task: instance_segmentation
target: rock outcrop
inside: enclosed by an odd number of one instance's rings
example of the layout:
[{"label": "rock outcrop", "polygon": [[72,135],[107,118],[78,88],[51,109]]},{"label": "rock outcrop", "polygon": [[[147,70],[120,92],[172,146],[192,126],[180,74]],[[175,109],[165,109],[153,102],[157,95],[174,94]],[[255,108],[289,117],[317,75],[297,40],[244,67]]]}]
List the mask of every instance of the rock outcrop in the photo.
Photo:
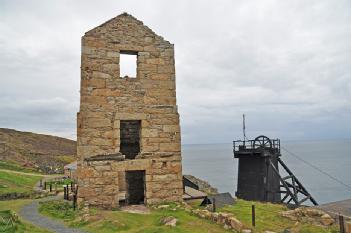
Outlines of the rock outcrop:
[{"label": "rock outcrop", "polygon": [[329,226],[335,223],[334,219],[328,214],[321,210],[307,207],[301,207],[293,210],[285,211],[281,213],[282,216],[294,221],[311,223],[312,224],[318,225]]},{"label": "rock outcrop", "polygon": [[177,219],[175,217],[171,216],[169,216],[161,218],[160,222],[162,222],[160,223],[166,226],[175,227],[177,222]]},{"label": "rock outcrop", "polygon": [[183,176],[194,183],[198,186],[200,191],[205,192],[207,194],[217,194],[218,192],[217,188],[212,187],[208,182],[198,178],[192,175],[185,175]]}]

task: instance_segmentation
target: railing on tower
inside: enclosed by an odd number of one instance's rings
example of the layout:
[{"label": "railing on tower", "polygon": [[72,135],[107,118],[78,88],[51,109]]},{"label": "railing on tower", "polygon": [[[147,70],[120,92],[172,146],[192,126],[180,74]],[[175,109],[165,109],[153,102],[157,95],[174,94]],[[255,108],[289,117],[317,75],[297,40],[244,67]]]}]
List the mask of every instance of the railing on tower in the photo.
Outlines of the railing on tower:
[{"label": "railing on tower", "polygon": [[269,149],[274,149],[278,152],[280,152],[280,139],[269,139],[268,137],[261,135],[263,136],[259,136],[253,140],[237,140],[233,141],[233,152],[241,151],[243,150],[262,149],[262,148]]}]

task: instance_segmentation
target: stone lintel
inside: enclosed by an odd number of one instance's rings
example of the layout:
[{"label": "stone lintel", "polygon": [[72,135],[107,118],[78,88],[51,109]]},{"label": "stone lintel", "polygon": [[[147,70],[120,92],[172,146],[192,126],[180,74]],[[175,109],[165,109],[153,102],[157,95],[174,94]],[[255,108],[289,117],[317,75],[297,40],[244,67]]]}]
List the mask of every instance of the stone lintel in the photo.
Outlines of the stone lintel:
[{"label": "stone lintel", "polygon": [[86,161],[121,161],[125,160],[124,156],[120,153],[116,153],[114,154],[100,155],[96,155],[88,158],[83,159]]}]

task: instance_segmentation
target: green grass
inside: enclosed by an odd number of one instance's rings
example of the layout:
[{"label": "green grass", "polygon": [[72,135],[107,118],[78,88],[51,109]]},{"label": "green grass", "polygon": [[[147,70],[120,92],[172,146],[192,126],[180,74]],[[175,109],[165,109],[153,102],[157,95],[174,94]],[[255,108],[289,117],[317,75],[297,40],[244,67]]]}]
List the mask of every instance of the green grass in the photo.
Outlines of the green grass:
[{"label": "green grass", "polygon": [[[193,233],[201,233],[205,232],[214,233],[220,233],[229,232],[222,227],[207,220],[201,219],[186,212],[178,208],[176,210],[172,210],[175,205],[169,207],[171,208],[152,210],[150,214],[140,214],[128,213],[116,210],[117,211],[109,211],[93,209],[91,211],[91,217],[88,222],[82,222],[79,217],[82,213],[72,213],[71,204],[66,204],[62,201],[50,201],[52,202],[41,203],[40,212],[43,214],[53,218],[63,220],[68,225],[78,227],[89,232],[110,233],[116,232],[135,233]],[[177,226],[175,227],[164,226],[160,224],[160,219],[166,216],[173,216],[178,219]]]},{"label": "green grass", "polygon": [[61,156],[57,156],[57,159],[60,161],[65,162],[63,163],[67,164],[71,163],[76,160],[75,157],[75,155],[59,155]]},{"label": "green grass", "polygon": [[31,202],[33,200],[25,199],[27,200],[22,199],[22,200],[0,201],[0,216],[4,217],[5,219],[6,220],[11,217],[15,220],[17,220],[14,225],[9,228],[5,228],[4,223],[3,225],[0,221],[0,232],[9,233],[33,233],[49,233],[49,231],[33,226],[33,225],[14,216],[14,213],[19,211],[19,210],[22,206]]},{"label": "green grass", "polygon": [[336,227],[330,227],[326,228],[319,226],[314,226],[310,224],[303,223],[303,224],[294,225],[296,222],[283,217],[280,214],[280,212],[288,210],[287,206],[277,204],[254,202],[246,201],[238,199],[236,205],[226,206],[218,211],[220,211],[232,213],[241,221],[247,226],[251,226],[251,212],[252,204],[255,204],[256,216],[256,227],[254,228],[255,232],[260,232],[264,230],[269,230],[277,232],[281,232],[287,229],[293,229],[291,228],[299,229],[301,233],[327,233],[338,232]]},{"label": "green grass", "polygon": [[21,193],[28,193],[32,192],[34,185],[43,177],[39,176],[35,176],[22,174],[0,171],[0,194],[10,193],[14,192]]},{"label": "green grass", "polygon": [[7,211],[0,211],[0,232],[10,232],[8,233],[16,232],[17,228],[18,221],[15,217],[10,210],[5,210]]},{"label": "green grass", "polygon": [[73,181],[72,179],[68,178],[67,179],[53,180],[45,182],[48,184],[46,185],[50,185],[50,183],[54,185],[56,184],[57,185],[70,185]]},{"label": "green grass", "polygon": [[0,161],[0,169],[12,170],[15,171],[31,173],[39,173],[34,169],[30,168],[26,168],[19,165],[15,163],[12,163],[4,161]]},{"label": "green grass", "polygon": [[16,199],[18,200],[1,201],[0,202],[0,211],[9,210],[11,210],[15,212],[18,212],[22,207],[23,206],[30,203],[33,200],[27,199]]},{"label": "green grass", "polygon": [[71,202],[55,201],[48,201],[50,202],[46,202],[40,203],[39,211],[43,214],[59,219],[66,221],[73,221],[75,218],[77,213],[78,212],[73,210]]},{"label": "green grass", "polygon": [[[62,191],[64,190],[64,186],[68,185],[69,189],[71,187],[70,185],[73,180],[68,178],[66,179],[61,179],[57,180],[55,179],[47,181],[46,182],[46,190],[49,190],[50,188],[50,184],[52,184],[52,190],[55,191]],[[44,186],[44,183],[43,184]]]}]

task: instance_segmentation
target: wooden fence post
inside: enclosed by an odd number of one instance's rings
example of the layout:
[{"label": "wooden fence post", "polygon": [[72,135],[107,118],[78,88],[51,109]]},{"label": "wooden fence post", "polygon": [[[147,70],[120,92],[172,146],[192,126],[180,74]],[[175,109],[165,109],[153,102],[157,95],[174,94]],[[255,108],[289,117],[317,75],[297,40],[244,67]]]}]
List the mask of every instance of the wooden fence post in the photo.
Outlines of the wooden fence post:
[{"label": "wooden fence post", "polygon": [[50,182],[49,189],[50,187],[50,192],[52,192],[52,182]]},{"label": "wooden fence post", "polygon": [[64,189],[64,200],[68,200],[66,199],[67,193],[66,187],[65,186]]},{"label": "wooden fence post", "polygon": [[67,192],[67,200],[69,200],[69,196],[70,190],[68,183],[66,186]]},{"label": "wooden fence post", "polygon": [[74,192],[73,197],[73,210],[76,210],[76,208],[77,196]]},{"label": "wooden fence post", "polygon": [[339,219],[340,233],[347,233],[345,231],[344,220],[344,216],[343,215],[339,215]]},{"label": "wooden fence post", "polygon": [[351,221],[347,221],[349,222],[346,222],[346,229],[347,227],[346,231],[347,229],[347,233],[351,233]]},{"label": "wooden fence post", "polygon": [[212,200],[212,207],[213,207],[212,211],[215,212],[216,212],[216,200],[214,197]]},{"label": "wooden fence post", "polygon": [[252,226],[255,227],[255,205],[252,205]]}]

